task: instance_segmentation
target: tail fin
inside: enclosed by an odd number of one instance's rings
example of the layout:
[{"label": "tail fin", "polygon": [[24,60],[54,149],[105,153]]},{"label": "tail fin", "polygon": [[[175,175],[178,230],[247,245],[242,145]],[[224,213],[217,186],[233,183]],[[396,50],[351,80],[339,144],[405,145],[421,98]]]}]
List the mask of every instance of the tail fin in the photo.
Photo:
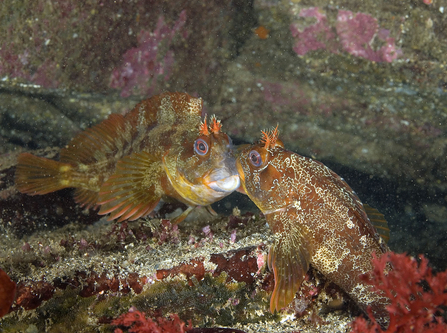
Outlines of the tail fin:
[{"label": "tail fin", "polygon": [[30,195],[45,194],[65,188],[70,187],[69,175],[70,175],[72,168],[71,164],[63,163],[40,157],[38,157],[28,153],[23,153],[18,156],[18,163],[15,175],[15,183],[17,188],[21,193],[25,193]]}]

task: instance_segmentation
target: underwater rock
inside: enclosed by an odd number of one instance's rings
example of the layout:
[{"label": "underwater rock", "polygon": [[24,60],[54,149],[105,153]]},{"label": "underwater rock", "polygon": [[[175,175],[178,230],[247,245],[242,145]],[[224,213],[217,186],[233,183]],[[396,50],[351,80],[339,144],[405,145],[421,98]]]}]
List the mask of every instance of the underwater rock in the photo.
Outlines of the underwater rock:
[{"label": "underwater rock", "polygon": [[[124,81],[138,82],[143,88],[147,85],[143,78],[154,78],[153,94],[168,90],[198,92],[207,100],[215,99],[225,64],[235,44],[229,32],[235,29],[236,6],[230,2],[209,1],[203,4],[193,1],[175,1],[168,4],[163,1],[137,1],[129,3],[117,2],[106,5],[92,1],[81,4],[73,3],[49,3],[45,1],[26,1],[20,4],[6,3],[0,10],[0,16],[10,18],[0,22],[0,76],[4,82],[20,81],[30,83],[50,89],[66,89],[78,91],[102,93],[110,91],[110,86],[121,89],[124,95],[131,93],[147,93],[145,89],[137,90],[125,86]],[[137,58],[150,60],[136,67],[129,65]],[[240,14],[253,5],[241,3],[238,8]],[[135,72],[141,71],[140,79],[135,80]],[[140,47],[144,44],[148,45],[151,49]],[[114,81],[113,77],[122,81]]]},{"label": "underwater rock", "polygon": [[[265,221],[251,214],[249,223],[236,229],[237,241],[232,240],[233,229],[226,226],[231,225],[229,217],[186,221],[179,224],[178,239],[167,238],[162,242],[154,235],[161,235],[158,228],[164,228],[160,219],[147,219],[120,223],[101,220],[89,226],[71,222],[62,227],[38,231],[23,238],[18,238],[7,229],[3,229],[9,242],[0,245],[0,265],[13,273],[11,277],[18,285],[17,299],[10,314],[0,321],[7,333],[18,329],[17,316],[21,316],[20,325],[34,325],[39,329],[43,328],[47,319],[51,319],[52,324],[46,327],[51,332],[64,323],[70,323],[74,331],[101,322],[104,326],[133,307],[141,311],[158,311],[158,316],[176,312],[184,321],[191,320],[195,328],[234,327],[246,332],[261,332],[256,325],[265,325],[273,329],[269,332],[283,331],[284,327],[311,328],[315,323],[304,318],[321,316],[330,331],[336,325],[347,328],[350,319],[340,317],[335,312],[317,314],[334,296],[333,287],[320,276],[316,278],[309,277],[303,284],[303,294],[312,293],[305,306],[299,309],[303,319],[281,322],[281,318],[295,314],[294,305],[283,314],[271,315],[268,310],[268,303],[273,284],[273,274],[267,271],[265,265],[267,246],[271,241],[271,235]],[[212,239],[201,230],[208,226],[213,235]]]},{"label": "underwater rock", "polygon": [[[443,64],[446,60],[445,36],[439,34],[438,28],[445,26],[443,7],[405,1],[398,6],[384,2],[335,1],[329,5],[318,1],[311,7],[302,2],[283,2],[275,7],[268,1],[255,1],[259,24],[269,29],[269,38],[261,39],[254,33],[240,49],[240,56],[228,66],[220,101],[212,110],[224,120],[232,137],[254,143],[258,131],[278,124],[286,146],[293,151],[322,160],[340,164],[365,173],[394,181],[404,188],[411,189],[414,183],[429,190],[446,192],[447,186],[447,138],[447,124],[445,120],[447,97],[444,87],[447,77]],[[355,29],[362,29],[363,36],[352,34]],[[297,52],[297,44],[305,50]]]}]

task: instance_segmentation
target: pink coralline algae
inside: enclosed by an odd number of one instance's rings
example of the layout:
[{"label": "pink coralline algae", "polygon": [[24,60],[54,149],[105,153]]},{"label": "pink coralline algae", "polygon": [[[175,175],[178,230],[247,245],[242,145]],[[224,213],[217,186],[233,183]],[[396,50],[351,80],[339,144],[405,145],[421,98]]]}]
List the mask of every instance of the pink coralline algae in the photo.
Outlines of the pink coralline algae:
[{"label": "pink coralline algae", "polygon": [[315,50],[328,48],[332,52],[336,53],[336,48],[334,44],[336,36],[328,24],[326,15],[316,7],[302,9],[299,16],[304,18],[311,17],[316,18],[316,23],[305,27],[302,29],[295,24],[291,24],[290,28],[292,35],[297,41],[293,49],[299,55],[305,55],[307,52]]},{"label": "pink coralline algae", "polygon": [[[0,64],[0,75],[4,75],[13,78],[21,78],[38,85],[48,88],[56,88],[60,83],[57,77],[60,76],[60,70],[58,67],[57,63],[49,59],[42,62],[39,67],[32,71],[28,69],[30,55],[28,51],[25,51],[21,54],[16,54],[6,45],[0,46],[0,59],[2,60]],[[38,49],[39,45],[35,47]]]},{"label": "pink coralline algae", "polygon": [[386,30],[382,29],[378,35],[378,38],[383,40],[386,44],[377,51],[374,51],[371,46],[375,36],[377,35],[378,29],[377,20],[368,14],[360,13],[354,14],[349,11],[344,11],[340,10],[337,17],[336,30],[343,48],[347,52],[355,56],[362,57],[369,60],[379,62],[391,62],[397,58],[401,51],[396,49],[394,38],[389,38],[387,35]]},{"label": "pink coralline algae", "polygon": [[[310,51],[321,49],[325,49],[333,53],[339,53],[341,50],[347,52],[357,57],[361,57],[376,62],[391,62],[399,57],[403,52],[396,47],[394,38],[389,37],[389,31],[385,29],[379,29],[377,19],[368,14],[362,13],[354,13],[350,11],[340,10],[338,13],[335,28],[330,26],[325,13],[319,7],[309,7],[301,10],[298,16],[302,18],[313,18],[317,21],[310,25],[301,25],[293,22],[290,27],[292,35],[295,39],[294,51],[299,55],[304,55]],[[373,47],[373,43],[376,39],[382,46],[375,51]]]},{"label": "pink coralline algae", "polygon": [[172,72],[174,64],[174,53],[170,48],[174,38],[179,32],[183,38],[187,38],[186,31],[180,33],[186,21],[186,12],[184,9],[180,14],[178,19],[171,29],[165,22],[163,16],[159,17],[155,30],[153,32],[142,30],[138,36],[138,46],[130,49],[123,55],[123,64],[112,72],[110,84],[111,88],[121,89],[121,97],[127,97],[133,94],[148,95],[153,95],[160,80],[167,81]]}]

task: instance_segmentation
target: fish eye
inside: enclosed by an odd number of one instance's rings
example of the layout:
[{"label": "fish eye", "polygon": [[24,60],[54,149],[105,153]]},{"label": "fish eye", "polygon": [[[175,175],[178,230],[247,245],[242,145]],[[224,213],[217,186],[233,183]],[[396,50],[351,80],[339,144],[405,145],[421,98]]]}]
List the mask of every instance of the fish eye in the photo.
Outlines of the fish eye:
[{"label": "fish eye", "polygon": [[198,154],[202,156],[205,155],[208,151],[208,144],[202,139],[197,139],[194,144],[194,151]]},{"label": "fish eye", "polygon": [[256,150],[252,150],[249,154],[249,158],[251,162],[255,167],[259,167],[262,163],[262,159],[260,154]]}]

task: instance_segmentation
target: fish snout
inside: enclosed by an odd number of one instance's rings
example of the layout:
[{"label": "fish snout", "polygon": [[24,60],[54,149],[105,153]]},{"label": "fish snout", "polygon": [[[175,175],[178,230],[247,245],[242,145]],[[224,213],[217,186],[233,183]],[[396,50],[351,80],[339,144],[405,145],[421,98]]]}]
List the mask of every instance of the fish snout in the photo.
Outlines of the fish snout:
[{"label": "fish snout", "polygon": [[204,182],[208,187],[217,192],[232,192],[236,190],[240,185],[240,180],[238,175],[233,168],[224,167],[224,168],[215,169],[209,174],[204,178]]}]

